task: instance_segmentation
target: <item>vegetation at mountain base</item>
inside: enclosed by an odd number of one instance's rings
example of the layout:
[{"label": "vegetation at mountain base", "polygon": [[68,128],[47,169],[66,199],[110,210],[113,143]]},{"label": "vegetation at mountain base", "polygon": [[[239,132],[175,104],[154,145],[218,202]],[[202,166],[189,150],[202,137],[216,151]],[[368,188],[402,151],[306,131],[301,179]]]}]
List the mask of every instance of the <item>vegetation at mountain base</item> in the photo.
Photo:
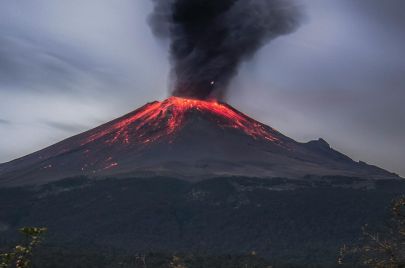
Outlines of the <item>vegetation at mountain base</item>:
[{"label": "vegetation at mountain base", "polygon": [[9,252],[0,254],[0,268],[28,268],[32,266],[32,257],[34,253],[35,248],[40,244],[42,240],[42,236],[47,230],[46,228],[30,227],[25,227],[20,229],[20,233],[22,233],[25,237],[25,243],[17,245]]},{"label": "vegetation at mountain base", "polygon": [[[39,249],[35,249],[42,241],[42,235],[48,230],[45,228],[25,227],[20,229],[21,233],[25,235],[25,242],[14,247],[11,252],[0,254],[0,268],[58,268],[73,267],[124,268],[201,268],[207,267],[234,268],[306,267],[333,267],[333,265],[326,266],[285,264],[267,260],[258,256],[254,251],[249,254],[241,255],[233,254],[213,256],[212,255],[155,253],[126,255],[121,251],[96,251],[68,250],[47,245]],[[363,244],[352,248],[345,246],[341,248],[338,264],[345,267],[399,268],[405,268],[405,196],[394,200],[391,210],[392,216],[389,227],[384,233],[371,233],[366,225],[363,229]],[[350,262],[345,261],[349,255]]]},{"label": "vegetation at mountain base", "polygon": [[343,263],[346,257],[357,259],[359,263],[375,268],[405,268],[405,195],[393,201],[393,204],[391,210],[391,218],[387,225],[389,225],[381,232],[373,232],[367,225],[362,228],[362,244],[353,247],[343,246],[340,251],[338,262]]},{"label": "vegetation at mountain base", "polygon": [[[6,257],[1,262],[1,268],[79,268],[83,267],[90,268],[179,268],[217,267],[230,268],[257,268],[272,267],[269,261],[255,255],[255,254],[214,256],[187,254],[151,253],[126,255],[119,251],[112,252],[100,251],[93,251],[71,250],[44,245],[35,250],[35,255],[33,249],[26,249],[22,254],[19,249],[17,253],[6,253],[1,255]],[[38,230],[34,236],[38,237],[43,228],[23,228],[25,229]],[[36,238],[32,239],[30,243],[35,247],[39,242],[32,243],[33,240],[40,241]],[[19,245],[15,248],[27,246]]]},{"label": "vegetation at mountain base", "polygon": [[382,228],[392,199],[405,192],[405,183],[396,181],[370,181],[354,178],[338,177],[308,178],[298,181],[292,181],[284,178],[268,179],[239,177],[227,178],[219,177],[193,183],[172,178],[158,177],[120,179],[114,178],[95,180],[84,176],[41,186],[0,189],[0,252],[20,240],[14,230],[23,226],[46,226],[49,231],[45,242],[36,250],[32,260],[33,266],[42,268],[51,267],[142,267],[142,258],[146,259],[147,267],[167,267],[171,263],[189,268],[200,267],[247,267],[269,267],[336,267],[337,253],[342,244],[351,245],[356,243],[362,226],[367,223],[374,229]]}]

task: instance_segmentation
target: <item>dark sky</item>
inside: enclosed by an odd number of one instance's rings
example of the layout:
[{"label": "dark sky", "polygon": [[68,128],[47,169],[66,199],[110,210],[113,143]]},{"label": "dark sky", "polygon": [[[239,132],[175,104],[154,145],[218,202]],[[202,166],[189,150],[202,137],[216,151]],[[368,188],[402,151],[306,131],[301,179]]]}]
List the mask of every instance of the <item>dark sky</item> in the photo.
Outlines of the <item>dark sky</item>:
[{"label": "dark sky", "polygon": [[[279,38],[259,51],[253,59],[243,64],[238,76],[231,82],[232,93],[227,96],[228,102],[249,115],[274,127],[290,137],[303,142],[322,137],[334,147],[355,159],[377,165],[405,176],[405,19],[405,0],[299,0],[302,4],[307,19],[295,33]],[[150,101],[167,98],[168,72],[167,45],[154,38],[145,19],[153,8],[149,0],[74,0],[66,1],[42,0],[7,0],[0,3],[0,163],[27,154],[128,112]]]}]

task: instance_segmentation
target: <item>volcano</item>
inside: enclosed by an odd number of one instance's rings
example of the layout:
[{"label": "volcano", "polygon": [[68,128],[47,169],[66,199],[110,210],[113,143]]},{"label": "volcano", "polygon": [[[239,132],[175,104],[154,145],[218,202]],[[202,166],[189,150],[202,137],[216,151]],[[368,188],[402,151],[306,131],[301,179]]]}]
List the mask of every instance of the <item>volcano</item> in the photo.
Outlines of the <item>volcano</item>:
[{"label": "volcano", "polygon": [[152,102],[124,116],[81,134],[74,136],[42,150],[7,163],[0,165],[0,186],[42,184],[65,178],[83,175],[93,177],[130,177],[136,175],[148,176],[152,175],[176,177],[191,181],[196,181],[216,176],[245,176],[265,178],[281,177],[290,178],[300,178],[310,175],[322,176],[327,175],[336,175],[373,178],[393,178],[398,176],[377,167],[354,161],[347,156],[331,148],[327,142],[321,139],[304,143],[297,142],[268,126],[256,121],[224,103],[218,102],[171,97],[163,101]]},{"label": "volcano", "polygon": [[[225,256],[255,252],[278,263],[317,264],[321,267],[330,267],[336,263],[336,255],[342,245],[355,243],[364,224],[378,225],[385,216],[391,200],[405,192],[405,182],[396,175],[374,166],[355,161],[331,148],[323,139],[300,143],[249,117],[224,103],[172,97],[163,101],[150,103],[124,116],[27,156],[0,165],[0,248],[8,246],[7,241],[15,241],[14,230],[26,226],[46,226],[50,231],[47,241],[56,247],[55,252],[102,252],[107,248],[133,256],[141,253],[154,252],[195,254],[201,252],[215,256]],[[66,264],[73,259],[84,259],[67,256]]]}]

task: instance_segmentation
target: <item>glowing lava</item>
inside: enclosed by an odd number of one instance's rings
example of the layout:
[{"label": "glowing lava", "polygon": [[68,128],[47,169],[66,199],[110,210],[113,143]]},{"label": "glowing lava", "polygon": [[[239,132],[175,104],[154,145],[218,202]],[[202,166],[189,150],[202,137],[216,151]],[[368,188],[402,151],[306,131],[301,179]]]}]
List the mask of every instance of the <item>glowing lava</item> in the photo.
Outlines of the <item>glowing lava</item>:
[{"label": "glowing lava", "polygon": [[150,103],[116,121],[111,122],[109,126],[91,134],[89,138],[84,141],[82,145],[101,139],[108,144],[120,143],[127,144],[134,142],[146,144],[156,141],[163,137],[171,137],[183,127],[189,113],[196,112],[202,115],[207,115],[222,128],[231,128],[239,130],[255,139],[261,139],[273,142],[278,142],[278,138],[274,136],[275,131],[271,128],[260,123],[239,112],[226,104],[215,101],[206,101],[174,97],[170,97],[164,101]]}]

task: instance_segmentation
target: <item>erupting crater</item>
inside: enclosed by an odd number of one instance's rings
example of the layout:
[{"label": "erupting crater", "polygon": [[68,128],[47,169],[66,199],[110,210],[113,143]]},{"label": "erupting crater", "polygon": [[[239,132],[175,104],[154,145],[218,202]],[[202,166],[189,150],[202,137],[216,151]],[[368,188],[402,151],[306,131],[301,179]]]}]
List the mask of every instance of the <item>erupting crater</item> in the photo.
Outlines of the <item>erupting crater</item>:
[{"label": "erupting crater", "polygon": [[261,139],[273,142],[280,142],[278,136],[273,129],[252,119],[236,110],[229,105],[214,100],[208,101],[175,97],[171,97],[161,102],[152,102],[129,114],[122,119],[101,130],[97,130],[81,144],[84,145],[104,138],[106,144],[122,143],[126,144],[135,143],[147,144],[158,140],[163,137],[171,137],[182,129],[187,119],[193,120],[190,116],[191,113],[197,113],[208,118],[217,124],[217,126],[223,129],[228,128],[239,130],[254,139]]}]

